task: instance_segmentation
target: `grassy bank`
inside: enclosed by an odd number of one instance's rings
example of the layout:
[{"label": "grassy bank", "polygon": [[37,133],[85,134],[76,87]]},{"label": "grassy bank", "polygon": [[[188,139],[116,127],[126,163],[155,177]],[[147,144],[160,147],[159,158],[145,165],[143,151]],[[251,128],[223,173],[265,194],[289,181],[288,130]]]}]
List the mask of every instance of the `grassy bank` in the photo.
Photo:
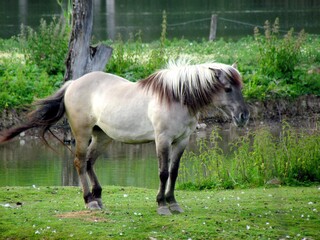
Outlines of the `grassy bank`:
[{"label": "grassy bank", "polygon": [[235,139],[229,146],[229,151],[227,154],[221,147],[222,138],[215,129],[209,139],[200,139],[197,143],[197,147],[196,151],[187,150],[182,157],[181,166],[179,173],[180,189],[193,189],[197,190],[206,189],[231,189],[241,187],[250,187],[265,186],[265,184],[287,185],[291,186],[306,185],[320,182],[320,133],[319,129],[309,130],[299,130],[292,128],[288,123],[283,123],[281,131],[276,135],[272,134],[271,129],[265,127],[261,127],[253,131],[250,131]]},{"label": "grassy bank", "polygon": [[132,188],[113,187],[109,186],[104,188],[103,197],[107,206],[104,211],[94,212],[86,211],[83,207],[82,197],[78,187],[35,187],[0,187],[0,239],[194,239],[318,239],[318,228],[320,224],[320,208],[319,195],[320,189],[316,187],[304,187],[296,188],[284,187],[265,189],[261,188],[255,189],[220,191],[204,191],[198,192],[178,191],[177,196],[185,210],[183,214],[166,217],[156,215],[155,190]]},{"label": "grassy bank", "polygon": [[[303,32],[296,34],[292,29],[286,34],[280,34],[278,30],[280,25],[278,19],[273,23],[266,22],[264,31],[257,32],[251,36],[235,41],[227,41],[222,39],[210,42],[206,40],[199,42],[191,41],[184,39],[166,39],[165,22],[163,24],[163,31],[159,40],[151,43],[144,43],[139,34],[133,35],[129,41],[123,41],[120,36],[115,42],[106,41],[105,43],[115,48],[113,54],[106,68],[107,72],[113,73],[134,81],[144,78],[158,69],[163,68],[168,60],[185,57],[196,63],[215,61],[231,64],[237,60],[245,85],[243,92],[247,100],[263,100],[279,98],[293,98],[303,95],[320,95],[320,37],[309,35]],[[8,40],[0,39],[0,110],[16,108],[22,105],[31,103],[35,98],[40,98],[48,95],[54,91],[61,85],[63,78],[65,57],[67,52],[69,32],[60,21],[54,19],[51,23],[41,22],[38,30],[23,27],[20,35]]]}]

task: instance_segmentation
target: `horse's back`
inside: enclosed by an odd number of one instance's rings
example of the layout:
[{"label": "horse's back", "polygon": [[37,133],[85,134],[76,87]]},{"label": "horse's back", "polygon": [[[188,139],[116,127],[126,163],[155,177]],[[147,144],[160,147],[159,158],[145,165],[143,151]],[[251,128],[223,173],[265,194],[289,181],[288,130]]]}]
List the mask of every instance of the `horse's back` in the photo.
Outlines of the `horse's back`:
[{"label": "horse's back", "polygon": [[138,84],[126,80],[117,76],[100,72],[95,72],[86,75],[73,82],[67,90],[65,97],[65,102],[66,110],[71,127],[75,131],[81,132],[86,130],[90,131],[94,126],[98,126],[110,137],[116,140],[129,143],[145,142],[154,140],[156,134],[161,134],[174,141],[179,138],[183,138],[188,137],[195,127],[196,121],[195,117],[188,111],[187,107],[178,102],[174,102],[169,105],[163,103],[153,94],[149,92]]},{"label": "horse's back", "polygon": [[83,101],[88,103],[92,96],[97,96],[97,95],[105,93],[109,91],[114,91],[111,89],[117,88],[120,86],[130,86],[132,83],[125,79],[115,75],[107,73],[101,72],[91,72],[73,81],[67,90],[65,95],[66,103],[67,105],[69,100],[78,101],[83,102]]},{"label": "horse's back", "polygon": [[74,81],[67,90],[65,97],[65,103],[67,115],[72,128],[76,129],[87,128],[91,128],[94,126],[99,126],[107,134],[114,139],[126,142],[145,141],[152,140],[153,136],[153,129],[150,121],[148,117],[148,108],[150,101],[150,97],[136,84],[120,77],[111,74],[100,72],[93,72],[82,77]]},{"label": "horse's back", "polygon": [[83,88],[87,89],[90,88],[94,89],[97,87],[103,86],[105,87],[109,85],[111,86],[115,84],[121,84],[125,83],[130,84],[130,81],[127,80],[119,76],[114,75],[112,74],[99,71],[95,71],[97,72],[91,72],[81,77],[74,81],[72,85],[73,85],[72,88],[78,88],[75,90],[79,91],[78,90]]}]

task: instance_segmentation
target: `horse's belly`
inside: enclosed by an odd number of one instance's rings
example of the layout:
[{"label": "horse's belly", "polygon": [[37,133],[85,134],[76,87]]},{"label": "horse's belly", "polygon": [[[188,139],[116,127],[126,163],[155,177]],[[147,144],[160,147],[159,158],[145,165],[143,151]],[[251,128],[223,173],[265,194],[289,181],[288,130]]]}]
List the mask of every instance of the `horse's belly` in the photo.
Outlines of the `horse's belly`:
[{"label": "horse's belly", "polygon": [[134,109],[132,108],[129,110],[124,111],[124,109],[118,108],[112,111],[108,111],[108,114],[103,114],[97,123],[98,126],[110,137],[115,140],[127,143],[138,143],[149,142],[154,140],[154,130],[152,125],[145,112],[143,111],[139,111],[136,108],[135,111],[129,111]]},{"label": "horse's belly", "polygon": [[154,131],[151,129],[140,127],[141,128],[133,127],[132,127],[124,125],[120,127],[116,125],[108,124],[101,122],[98,125],[108,136],[117,141],[123,142],[126,143],[144,143],[149,142],[154,140]]}]

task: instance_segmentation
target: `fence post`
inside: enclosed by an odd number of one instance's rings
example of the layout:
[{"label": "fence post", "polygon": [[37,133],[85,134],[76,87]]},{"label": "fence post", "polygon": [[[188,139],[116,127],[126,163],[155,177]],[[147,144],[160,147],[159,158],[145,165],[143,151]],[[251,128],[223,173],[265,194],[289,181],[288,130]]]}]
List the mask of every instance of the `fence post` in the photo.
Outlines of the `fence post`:
[{"label": "fence post", "polygon": [[216,14],[212,14],[211,18],[210,31],[209,37],[209,41],[211,41],[215,40],[216,36],[217,26],[217,16]]}]

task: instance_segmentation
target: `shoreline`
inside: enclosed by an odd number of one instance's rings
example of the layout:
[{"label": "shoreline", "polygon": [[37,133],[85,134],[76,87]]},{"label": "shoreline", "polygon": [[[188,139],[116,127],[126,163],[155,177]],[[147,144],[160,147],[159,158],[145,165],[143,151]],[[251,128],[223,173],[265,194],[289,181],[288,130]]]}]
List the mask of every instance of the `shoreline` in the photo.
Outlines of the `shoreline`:
[{"label": "shoreline", "polygon": [[[295,99],[283,99],[259,101],[247,100],[250,111],[250,122],[280,122],[284,121],[292,122],[292,124],[299,124],[300,121],[307,120],[314,122],[320,121],[320,96],[309,95],[311,96],[301,96]],[[9,110],[4,109],[1,113],[0,131],[18,125],[26,118],[28,111],[15,109]],[[230,120],[225,113],[217,109],[210,109],[207,113],[201,115],[199,122],[211,123],[212,124],[217,123],[222,124],[229,123]],[[57,123],[56,128],[60,129],[66,127],[61,123]]]}]

